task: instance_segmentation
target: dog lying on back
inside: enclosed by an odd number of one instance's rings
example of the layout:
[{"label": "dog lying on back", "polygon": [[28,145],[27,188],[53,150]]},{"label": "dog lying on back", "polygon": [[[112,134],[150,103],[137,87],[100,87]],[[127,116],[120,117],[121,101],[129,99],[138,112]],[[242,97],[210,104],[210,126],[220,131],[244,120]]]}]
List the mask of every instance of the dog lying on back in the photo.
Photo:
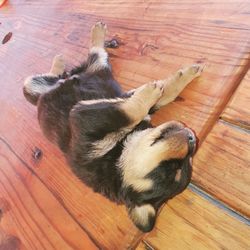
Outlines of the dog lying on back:
[{"label": "dog lying on back", "polygon": [[162,203],[180,193],[187,187],[191,178],[191,158],[195,151],[196,141],[195,134],[181,123],[174,121],[165,123],[157,127],[153,127],[150,122],[150,114],[174,100],[188,83],[200,75],[202,69],[200,65],[194,65],[178,71],[166,80],[161,80],[146,84],[125,94],[113,77],[108,60],[108,55],[104,48],[106,25],[100,22],[92,27],[92,40],[90,52],[87,61],[80,66],[72,70],[64,80],[62,76],[65,70],[65,66],[61,56],[55,56],[49,73],[30,77],[26,79],[23,90],[27,100],[38,107],[38,118],[41,128],[48,139],[58,145],[67,159],[74,173],[85,183],[95,191],[118,203],[126,204],[130,218],[139,229],[145,232],[152,230],[155,222],[157,212]]}]

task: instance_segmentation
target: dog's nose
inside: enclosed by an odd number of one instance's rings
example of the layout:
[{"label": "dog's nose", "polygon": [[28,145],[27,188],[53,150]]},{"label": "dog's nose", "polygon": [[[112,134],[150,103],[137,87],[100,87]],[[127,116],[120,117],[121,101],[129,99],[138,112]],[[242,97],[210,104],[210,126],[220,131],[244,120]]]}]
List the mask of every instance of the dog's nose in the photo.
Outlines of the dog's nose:
[{"label": "dog's nose", "polygon": [[185,128],[185,130],[187,130],[188,135],[188,139],[189,153],[192,154],[195,152],[196,148],[196,144],[197,142],[196,137],[193,131],[188,128]]},{"label": "dog's nose", "polygon": [[194,144],[196,140],[194,136],[190,134],[188,138],[190,144]]}]

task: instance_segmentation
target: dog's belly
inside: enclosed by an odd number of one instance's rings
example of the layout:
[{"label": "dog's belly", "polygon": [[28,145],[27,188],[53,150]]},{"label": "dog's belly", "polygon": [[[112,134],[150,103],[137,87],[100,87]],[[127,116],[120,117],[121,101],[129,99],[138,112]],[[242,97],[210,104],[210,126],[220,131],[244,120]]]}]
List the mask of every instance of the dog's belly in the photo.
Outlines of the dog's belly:
[{"label": "dog's belly", "polygon": [[79,99],[84,100],[110,99],[111,98],[121,97],[123,93],[120,86],[112,77],[102,78],[99,76],[94,75],[90,76],[85,74],[81,74],[77,76],[79,77],[79,82],[74,88],[75,94],[80,97],[77,101],[79,101]]}]

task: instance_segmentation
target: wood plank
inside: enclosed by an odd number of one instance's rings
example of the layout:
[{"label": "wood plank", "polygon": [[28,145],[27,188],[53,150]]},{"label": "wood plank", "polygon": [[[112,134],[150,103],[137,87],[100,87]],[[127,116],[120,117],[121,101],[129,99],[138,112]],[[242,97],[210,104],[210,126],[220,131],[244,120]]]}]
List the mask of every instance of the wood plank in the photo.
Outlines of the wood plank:
[{"label": "wood plank", "polygon": [[[156,2],[128,1],[124,2],[95,0],[95,1],[48,1],[42,1],[42,6],[39,2],[13,1],[15,5],[15,12],[7,5],[3,9],[1,31],[2,36],[13,30],[13,38],[2,47],[1,56],[5,73],[4,81],[9,87],[9,82],[13,81],[13,70],[19,75],[17,84],[20,88],[25,76],[38,72],[43,72],[48,69],[52,57],[57,53],[64,54],[69,65],[75,64],[80,61],[87,52],[90,26],[100,18],[109,25],[110,37],[117,37],[123,45],[117,50],[111,50],[113,66],[116,78],[121,81],[125,89],[136,87],[148,81],[165,77],[183,65],[201,61],[206,63],[207,67],[201,79],[195,81],[182,93],[180,101],[173,103],[159,112],[155,119],[156,124],[172,119],[181,120],[193,128],[202,140],[209,130],[237,85],[249,61],[248,53],[249,47],[249,23],[250,16],[246,14],[250,7],[248,0],[232,1],[223,4],[216,1],[207,4],[206,0],[195,1],[190,9],[190,3],[175,1],[168,2],[161,0]],[[6,72],[13,60],[15,60],[15,66],[10,75]],[[222,6],[224,11],[219,20],[215,15]],[[173,14],[173,10],[178,13],[177,17]],[[20,95],[15,97],[20,99]]]},{"label": "wood plank", "polygon": [[[128,217],[124,206],[118,206],[97,193],[95,193],[82,183],[77,178],[70,170],[66,163],[62,154],[55,146],[50,144],[47,140],[42,137],[40,130],[37,126],[36,120],[32,121],[32,126],[38,128],[30,133],[30,125],[26,119],[19,114],[10,109],[11,115],[7,117],[15,118],[11,121],[4,120],[10,124],[14,124],[15,119],[19,117],[19,123],[22,124],[8,134],[9,129],[3,130],[3,137],[0,132],[0,139],[5,140],[26,163],[39,177],[46,185],[51,192],[66,209],[71,215],[88,233],[100,249],[126,249],[141,233],[137,230]],[[33,153],[37,147],[42,151],[42,157],[38,160],[34,160]],[[25,140],[25,143],[16,143],[17,138],[22,133],[22,140]],[[28,139],[32,136],[32,140]]]},{"label": "wood plank", "polygon": [[227,106],[225,110],[222,114],[221,119],[234,124],[243,128],[250,130],[250,69],[247,74],[245,76],[243,80]]},{"label": "wood plank", "polygon": [[249,132],[240,129],[221,122],[218,122],[206,139],[199,150],[194,159],[193,168],[193,179],[195,183],[204,188],[210,193],[232,207],[233,208],[246,216],[250,217],[250,153],[250,136]]},{"label": "wood plank", "polygon": [[[182,99],[168,106],[158,113],[154,123],[158,123],[172,119],[178,119],[190,125],[202,139],[219,115],[220,111],[235,88],[248,63],[249,21],[250,17],[246,14],[250,7],[247,0],[220,3],[201,0],[190,7],[190,3],[175,1],[170,2],[162,0],[155,2],[143,2],[138,0],[118,1],[71,1],[67,0],[49,1],[35,1],[13,0],[0,10],[0,39],[4,38],[7,33],[13,32],[11,39],[0,47],[0,61],[1,87],[0,98],[1,116],[5,118],[0,120],[0,135],[42,180],[53,194],[59,201],[94,239],[100,247],[110,249],[116,248],[124,249],[138,236],[138,232],[127,217],[124,207],[119,207],[94,193],[76,179],[70,171],[65,162],[61,153],[52,145],[43,138],[36,119],[36,110],[24,101],[21,88],[25,77],[31,74],[46,72],[54,55],[60,53],[64,54],[69,66],[79,63],[88,52],[89,31],[92,24],[101,19],[107,23],[110,31],[109,37],[117,37],[121,42],[120,48],[116,50],[110,50],[112,63],[116,78],[123,84],[124,89],[136,87],[148,81],[165,77],[182,65],[201,61],[206,62],[207,68],[202,78],[193,82],[181,95]],[[37,147],[43,151],[43,158],[36,162],[32,156],[32,151]],[[223,5],[223,12],[218,20],[218,11]]]},{"label": "wood plank", "polygon": [[87,234],[71,216],[33,172],[27,169],[24,162],[15,155],[4,141],[0,140],[0,222],[0,249],[77,249],[97,249],[97,247],[90,239]]},{"label": "wood plank", "polygon": [[157,221],[155,229],[144,237],[144,239],[137,248],[137,250],[162,249],[186,250],[189,249],[195,250],[206,249],[210,250],[223,249],[250,249],[250,239],[246,236],[250,234],[250,227],[225,212],[199,195],[187,189],[186,191],[173,200],[169,201],[167,205],[163,208]]}]

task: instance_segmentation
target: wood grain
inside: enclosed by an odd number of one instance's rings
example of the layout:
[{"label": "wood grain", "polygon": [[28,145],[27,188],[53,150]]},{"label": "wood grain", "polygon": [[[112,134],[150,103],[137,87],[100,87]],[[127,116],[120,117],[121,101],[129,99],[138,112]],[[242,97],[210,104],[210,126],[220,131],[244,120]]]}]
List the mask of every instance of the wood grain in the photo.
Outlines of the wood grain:
[{"label": "wood grain", "polygon": [[199,150],[194,160],[193,167],[193,176],[194,182],[200,186],[204,187],[207,191],[227,204],[228,204],[237,211],[249,217],[250,215],[250,153],[250,133],[240,129],[224,123],[218,122],[206,139]]},{"label": "wood grain", "polygon": [[250,130],[250,69],[247,74],[245,76],[239,87],[237,89],[222,115],[221,114],[221,119],[222,119],[233,124],[249,130]]},{"label": "wood grain", "polygon": [[[109,201],[100,195],[95,193],[78,180],[70,170],[65,161],[62,154],[55,146],[50,144],[41,134],[40,129],[38,128],[36,118],[32,123],[33,130],[32,134],[33,136],[31,141],[28,127],[31,126],[26,119],[12,109],[12,115],[8,116],[14,118],[14,120],[5,120],[7,123],[12,124],[19,122],[19,127],[9,133],[9,129],[2,130],[4,137],[0,133],[0,138],[6,140],[13,148],[18,156],[22,156],[26,163],[29,165],[30,169],[36,173],[46,185],[50,191],[67,210],[71,215],[92,238],[98,247],[102,249],[126,249],[140,234],[128,217],[126,210],[123,206],[119,206]],[[42,157],[38,160],[34,160],[33,153],[37,147],[42,151]],[[22,133],[22,140],[25,140],[25,144],[16,142],[19,137]],[[15,119],[18,117],[19,121]]]},{"label": "wood grain", "polygon": [[[125,89],[136,87],[148,81],[165,77],[182,66],[196,62],[204,62],[207,66],[202,78],[193,82],[182,94],[182,102],[173,103],[158,113],[155,119],[156,124],[172,119],[181,120],[193,128],[202,139],[219,115],[246,70],[249,60],[248,53],[249,47],[250,15],[247,14],[250,8],[247,0],[237,1],[230,1],[225,4],[215,2],[199,1],[194,3],[190,9],[190,3],[175,1],[168,2],[162,0],[155,2],[128,1],[124,2],[110,1],[65,1],[48,1],[37,2],[16,1],[14,13],[10,5],[3,8],[3,17],[1,31],[3,36],[11,30],[13,34],[12,40],[5,44],[1,52],[5,70],[9,68],[9,63],[15,59],[15,72],[19,72],[20,82],[25,76],[38,72],[43,72],[48,69],[52,57],[57,53],[64,54],[69,65],[77,64],[87,53],[89,41],[89,31],[92,24],[101,19],[109,25],[109,37],[116,37],[122,42],[120,48],[116,50],[111,50],[112,62],[116,78],[121,81]],[[215,17],[222,5],[224,10],[222,15]],[[5,76],[7,85],[9,76]]]},{"label": "wood grain", "polygon": [[187,189],[186,191],[168,203],[161,212],[154,230],[143,238],[143,242],[141,242],[137,248],[137,250],[150,249],[161,250],[165,249],[172,250],[191,250],[232,249],[250,249],[250,239],[246,236],[250,234],[250,227],[226,213],[197,194]]},{"label": "wood grain", "polygon": [[79,225],[69,214],[36,175],[27,169],[24,162],[15,155],[10,147],[4,141],[0,139],[0,223],[0,249],[50,249],[98,249],[86,233]]},{"label": "wood grain", "polygon": [[[0,70],[1,78],[0,105],[1,109],[0,130],[0,137],[8,143],[16,154],[28,164],[30,170],[36,174],[53,195],[68,212],[93,239],[101,249],[125,249],[140,235],[128,218],[124,207],[117,206],[99,195],[92,192],[71,173],[60,151],[44,138],[37,123],[36,109],[26,102],[22,94],[22,87],[25,77],[32,74],[47,72],[54,54],[64,54],[69,67],[78,64],[88,54],[89,34],[90,28],[97,20],[102,20],[109,25],[109,38],[116,37],[120,42],[120,49],[110,50],[111,60],[115,76],[122,84],[125,89],[133,88],[151,80],[163,78],[183,65],[198,62],[205,62],[207,66],[202,78],[193,82],[181,95],[179,99],[158,113],[153,121],[157,124],[172,119],[181,120],[194,129],[202,140],[206,135],[219,115],[247,69],[249,61],[250,9],[249,0],[232,0],[221,3],[217,1],[195,0],[187,2],[158,0],[152,1],[129,0],[125,1],[99,0],[88,1],[76,0],[33,1],[13,0],[0,9],[0,42],[11,31],[13,36],[4,44],[0,44]],[[38,161],[31,157],[35,148],[40,148],[44,155]]]}]

